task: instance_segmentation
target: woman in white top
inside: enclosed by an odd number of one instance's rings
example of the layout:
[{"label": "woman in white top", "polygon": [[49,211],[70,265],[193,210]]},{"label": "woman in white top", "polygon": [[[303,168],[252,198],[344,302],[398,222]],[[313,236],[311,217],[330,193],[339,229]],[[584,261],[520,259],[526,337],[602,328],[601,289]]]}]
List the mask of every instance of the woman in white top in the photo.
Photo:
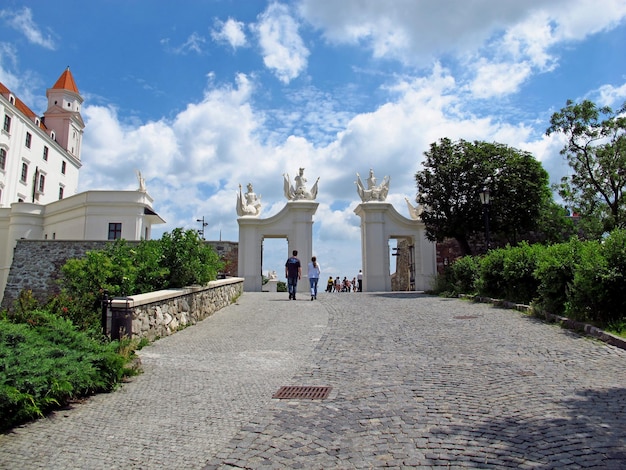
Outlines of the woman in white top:
[{"label": "woman in white top", "polygon": [[320,267],[316,260],[316,256],[313,256],[308,264],[308,276],[310,284],[311,296],[311,301],[315,300],[317,296],[317,288],[320,275]]}]

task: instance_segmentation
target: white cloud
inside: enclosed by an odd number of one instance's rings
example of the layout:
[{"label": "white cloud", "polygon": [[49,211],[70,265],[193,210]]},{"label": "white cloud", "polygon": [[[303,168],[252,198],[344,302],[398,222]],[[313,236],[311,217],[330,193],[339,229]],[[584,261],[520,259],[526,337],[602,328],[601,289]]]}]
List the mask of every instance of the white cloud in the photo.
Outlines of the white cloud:
[{"label": "white cloud", "polygon": [[460,0],[442,0],[435,2],[419,2],[412,0],[398,0],[391,2],[382,2],[378,0],[303,0],[300,4],[300,14],[308,21],[321,30],[329,42],[340,43],[362,44],[371,49],[375,57],[385,57],[412,64],[428,64],[438,53],[450,53],[462,55],[479,47],[496,31],[525,18],[530,10],[550,4],[563,5],[571,3],[560,0],[527,0],[523,2],[504,2],[497,0],[482,0],[471,2]]},{"label": "white cloud", "polygon": [[212,30],[211,35],[214,40],[218,42],[226,42],[234,49],[241,47],[245,47],[247,44],[246,36],[244,30],[244,23],[230,18],[225,22],[217,20],[215,24],[216,28]]},{"label": "white cloud", "polygon": [[626,82],[620,86],[616,87],[611,85],[607,85],[601,86],[597,92],[597,97],[596,101],[598,105],[605,106],[610,106],[617,109],[623,105],[626,101]]},{"label": "white cloud", "polygon": [[265,66],[274,71],[281,82],[288,83],[299,75],[306,69],[309,52],[305,46],[298,32],[298,23],[290,14],[287,6],[277,3],[272,3],[259,17],[259,22],[253,27],[258,36]]},{"label": "white cloud", "polygon": [[19,11],[15,12],[7,10],[0,10],[0,18],[3,18],[14,29],[23,33],[26,38],[32,43],[51,50],[56,49],[56,45],[54,40],[49,34],[46,36],[35,22],[30,8],[26,7]]},{"label": "white cloud", "polygon": [[518,91],[521,84],[528,78],[531,69],[529,64],[523,62],[517,63],[490,63],[484,59],[480,59],[475,65],[476,75],[473,81],[470,85],[470,90],[476,98],[489,98],[502,95],[511,94]]}]

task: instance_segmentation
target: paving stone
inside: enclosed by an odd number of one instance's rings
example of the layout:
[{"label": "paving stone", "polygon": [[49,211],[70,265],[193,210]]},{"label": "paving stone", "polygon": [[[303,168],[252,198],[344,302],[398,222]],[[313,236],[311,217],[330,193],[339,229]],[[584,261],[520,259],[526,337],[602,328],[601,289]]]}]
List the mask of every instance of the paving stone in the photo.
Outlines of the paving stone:
[{"label": "paving stone", "polygon": [[[139,352],[145,372],[113,393],[100,395],[0,436],[0,468],[180,469],[281,468],[358,469],[376,466],[391,468],[626,468],[626,423],[622,418],[626,405],[626,352],[512,311],[469,302],[407,293],[375,293],[320,295],[318,302],[288,302],[279,293],[245,293],[236,303],[195,325],[158,341]],[[275,400],[270,396],[284,385],[332,386],[331,396],[324,400]]]}]

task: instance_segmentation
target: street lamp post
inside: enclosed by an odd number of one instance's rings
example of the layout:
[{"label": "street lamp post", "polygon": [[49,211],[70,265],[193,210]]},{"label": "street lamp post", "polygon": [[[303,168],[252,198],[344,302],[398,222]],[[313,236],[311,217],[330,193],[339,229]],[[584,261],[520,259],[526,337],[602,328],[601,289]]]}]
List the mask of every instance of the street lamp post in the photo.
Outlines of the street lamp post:
[{"label": "street lamp post", "polygon": [[203,215],[202,219],[197,219],[197,222],[200,222],[202,225],[202,227],[199,231],[198,229],[198,234],[200,235],[203,240],[205,240],[205,227],[209,225],[207,224],[209,223],[205,222],[205,219]]},{"label": "street lamp post", "polygon": [[490,241],[489,218],[490,194],[490,190],[485,186],[479,194],[481,202],[483,206],[483,212],[485,231],[485,237],[487,250],[491,249],[490,248]]}]

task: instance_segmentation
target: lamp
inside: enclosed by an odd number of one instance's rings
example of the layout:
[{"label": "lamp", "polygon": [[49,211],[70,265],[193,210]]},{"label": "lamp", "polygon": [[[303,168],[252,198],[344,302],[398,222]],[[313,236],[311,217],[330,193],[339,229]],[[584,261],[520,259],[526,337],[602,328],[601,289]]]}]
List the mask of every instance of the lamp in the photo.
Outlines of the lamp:
[{"label": "lamp", "polygon": [[201,229],[197,231],[203,240],[205,240],[205,227],[209,225],[207,224],[209,223],[205,222],[205,219],[203,215],[202,219],[196,219],[196,221],[201,223],[202,224],[202,228]]},{"label": "lamp", "polygon": [[479,193],[480,200],[483,206],[483,213],[485,229],[485,237],[487,252],[490,248],[490,241],[489,218],[490,194],[489,188],[485,186]]}]

